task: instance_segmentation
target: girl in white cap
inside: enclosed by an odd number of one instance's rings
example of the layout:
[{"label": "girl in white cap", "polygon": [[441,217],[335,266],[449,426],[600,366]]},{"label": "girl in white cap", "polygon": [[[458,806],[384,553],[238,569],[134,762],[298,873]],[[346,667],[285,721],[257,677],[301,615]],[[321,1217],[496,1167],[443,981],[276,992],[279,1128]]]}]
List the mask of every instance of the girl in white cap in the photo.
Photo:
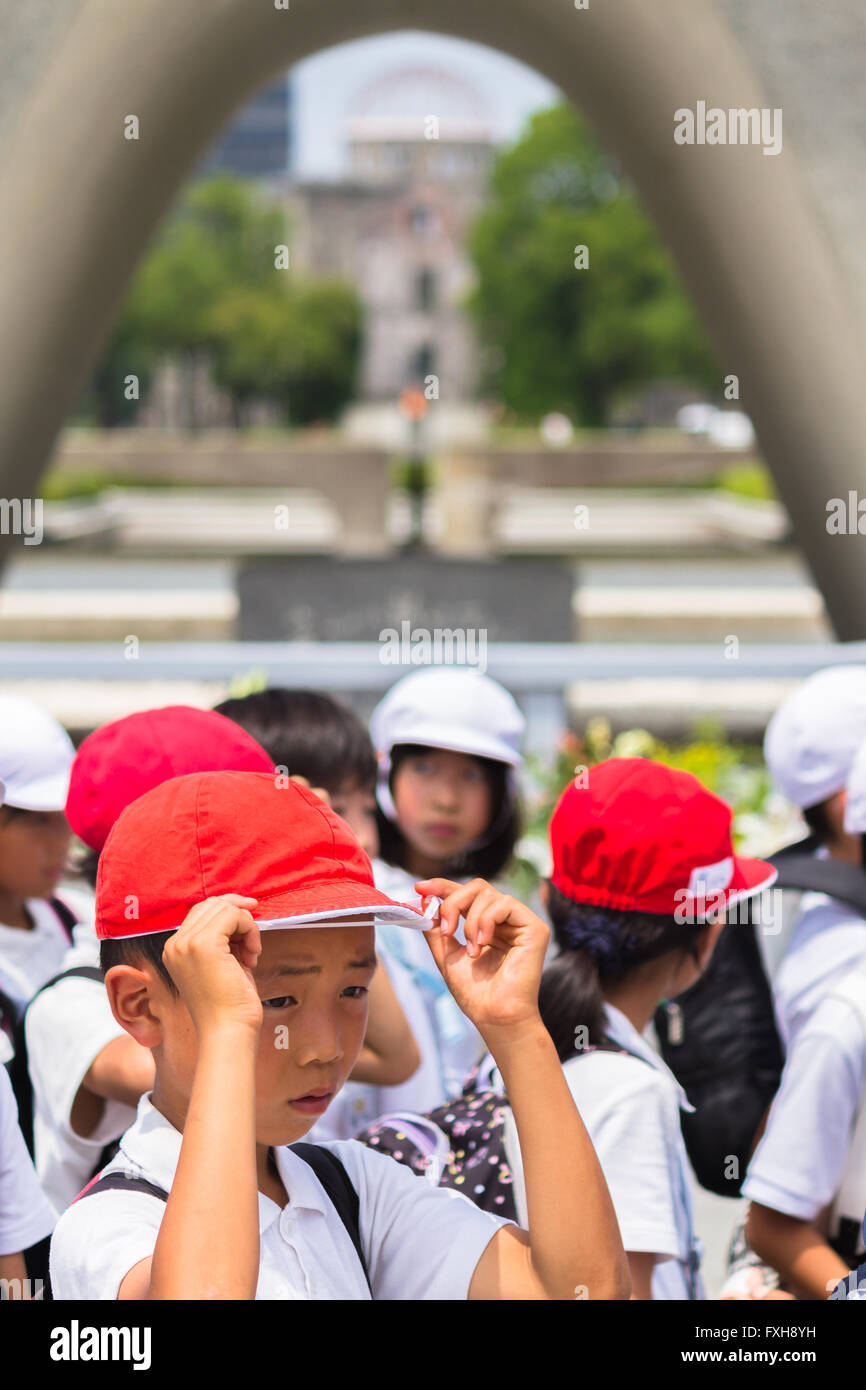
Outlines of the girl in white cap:
[{"label": "girl in white cap", "polygon": [[[742,1189],[751,1202],[746,1229],[749,1244],[782,1284],[800,1298],[823,1298],[863,1257],[862,1222],[866,1199],[866,922],[844,923],[823,932],[823,972],[788,1042],[782,1081]],[[866,746],[862,743],[848,778],[842,828],[866,860]],[[837,948],[833,941],[833,931],[847,937]]]},{"label": "girl in white cap", "polygon": [[5,800],[0,812],[0,982],[5,993],[24,1005],[45,982],[60,970],[76,916],[55,894],[64,871],[72,833],[64,813],[74,748],[63,727],[34,702],[22,696],[5,694],[0,695],[0,776],[5,784]]},{"label": "girl in white cap", "polygon": [[[417,881],[439,876],[465,882],[475,877],[494,879],[509,865],[519,831],[516,772],[522,763],[520,746],[525,720],[511,695],[493,680],[477,671],[451,668],[429,668],[412,673],[395,684],[372,713],[371,734],[379,765],[377,796],[381,857],[373,862],[376,882],[381,891],[411,902]],[[422,939],[385,928],[381,934],[385,946],[409,969],[424,997],[438,1049],[443,1098],[457,1093],[483,1051],[475,1030],[456,1007]]]}]

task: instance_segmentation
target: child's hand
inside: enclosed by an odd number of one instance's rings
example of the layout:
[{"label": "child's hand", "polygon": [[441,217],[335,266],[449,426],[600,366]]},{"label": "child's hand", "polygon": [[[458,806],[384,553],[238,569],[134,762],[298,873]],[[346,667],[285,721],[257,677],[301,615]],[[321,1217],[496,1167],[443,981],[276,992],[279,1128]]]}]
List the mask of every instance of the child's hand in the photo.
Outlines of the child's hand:
[{"label": "child's hand", "polygon": [[260,931],[249,911],[257,899],[233,894],[227,894],[205,900],[191,909],[181,926],[165,945],[163,956],[164,962],[188,1008],[198,1033],[217,1024],[234,1023],[259,1031],[262,1017],[262,1005],[251,974],[261,952]]},{"label": "child's hand", "polygon": [[[417,882],[416,891],[425,896],[435,895],[443,899],[438,921],[425,935],[437,965],[458,1005],[483,1033],[507,1027],[510,1032],[523,1025],[539,1022],[538,995],[549,931],[544,922],[526,906],[478,878],[465,886],[440,878]],[[465,919],[465,947],[454,936],[461,914]]]}]

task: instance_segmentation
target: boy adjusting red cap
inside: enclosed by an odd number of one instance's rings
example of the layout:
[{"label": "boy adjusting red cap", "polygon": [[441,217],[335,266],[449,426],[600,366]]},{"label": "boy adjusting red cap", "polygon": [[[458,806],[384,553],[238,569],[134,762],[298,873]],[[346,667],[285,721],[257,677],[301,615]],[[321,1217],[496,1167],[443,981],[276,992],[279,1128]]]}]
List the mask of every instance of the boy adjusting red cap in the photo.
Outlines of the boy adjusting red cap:
[{"label": "boy adjusting red cap", "polygon": [[261,772],[273,771],[273,762],[262,747],[242,728],[222,714],[181,704],[137,712],[98,728],[81,743],[72,766],[65,814],[75,834],[93,851],[100,852],[118,816],[130,803],[162,782],[193,772],[223,770]]},{"label": "boy adjusting red cap", "polygon": [[277,928],[322,925],[335,918],[362,917],[423,929],[430,925],[419,909],[396,903],[374,887],[371,863],[346,824],[319,798],[296,783],[270,773],[221,771],[192,774],[167,781],[138,798],[119,815],[100,857],[96,889],[96,929],[99,939],[118,939],[176,930],[194,905],[208,898],[233,892],[258,899],[251,916],[263,927]]},{"label": "boy adjusting red cap", "polygon": [[732,812],[725,802],[706,789],[692,774],[643,758],[613,758],[587,769],[582,783],[571,783],[559,800],[550,825],[553,866],[551,882],[569,899],[606,908],[668,915],[693,909],[697,921],[705,911],[716,912],[771,885],[778,874],[768,863],[735,854],[731,835]]}]

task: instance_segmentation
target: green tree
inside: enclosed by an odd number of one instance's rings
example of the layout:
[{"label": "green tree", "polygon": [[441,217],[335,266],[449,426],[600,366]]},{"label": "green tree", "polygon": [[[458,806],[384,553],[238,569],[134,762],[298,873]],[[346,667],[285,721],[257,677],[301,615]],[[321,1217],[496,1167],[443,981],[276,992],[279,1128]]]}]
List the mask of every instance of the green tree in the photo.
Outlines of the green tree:
[{"label": "green tree", "polygon": [[[718,376],[701,329],[656,232],[631,193],[598,148],[585,123],[571,106],[561,105],[535,115],[522,138],[494,162],[490,200],[471,230],[470,247],[478,278],[469,302],[485,352],[486,387],[520,418],[534,420],[549,410],[561,410],[585,425],[602,425],[617,393],[658,379],[674,377],[706,387]],[[575,247],[587,247],[588,268],[575,268]]]},{"label": "green tree", "polygon": [[352,287],[333,281],[300,282],[275,265],[275,248],[287,241],[283,208],[266,203],[249,185],[229,175],[216,175],[192,186],[162,229],[138,271],[122,313],[93,381],[88,399],[103,424],[119,423],[116,399],[123,400],[122,377],[137,368],[129,361],[151,364],[161,357],[172,356],[186,369],[188,382],[196,362],[206,360],[217,383],[232,396],[236,424],[242,424],[249,402],[260,398],[278,403],[294,423],[333,418],[352,394],[360,344],[360,305]]},{"label": "green tree", "polygon": [[232,395],[236,424],[242,425],[246,406],[254,399],[266,399],[278,404],[291,424],[301,425],[319,420],[333,420],[353,393],[360,336],[360,306],[354,291],[338,282],[323,281],[270,293],[255,288],[240,288],[223,295],[211,313],[211,330],[215,347],[213,366],[215,380]]},{"label": "green tree", "polygon": [[354,395],[361,342],[362,316],[360,301],[353,288],[335,280],[322,280],[298,285],[294,298],[294,342],[289,348],[285,379],[289,418],[294,424],[301,425],[321,421],[332,421]]}]

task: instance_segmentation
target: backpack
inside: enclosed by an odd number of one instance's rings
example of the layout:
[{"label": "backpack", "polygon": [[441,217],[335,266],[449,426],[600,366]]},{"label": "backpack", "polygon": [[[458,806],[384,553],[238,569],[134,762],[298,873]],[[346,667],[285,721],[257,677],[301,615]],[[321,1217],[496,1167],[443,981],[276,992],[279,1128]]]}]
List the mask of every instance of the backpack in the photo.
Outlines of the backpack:
[{"label": "backpack", "polygon": [[[772,993],[757,940],[755,924],[749,919],[722,932],[706,972],[693,986],[658,1009],[654,1019],[662,1057],[684,1089],[696,1112],[681,1115],[683,1137],[695,1175],[702,1187],[723,1196],[738,1197],[761,1122],[778,1088],[785,1057],[776,1023]],[[866,917],[866,874],[860,866],[813,857],[817,842],[810,837],[769,857],[778,872],[775,888],[823,892],[841,901]]]},{"label": "backpack", "polygon": [[[477,1088],[482,1062],[469,1075],[459,1096],[425,1114],[393,1113],[382,1117],[356,1134],[355,1139],[407,1166],[434,1186],[448,1187],[463,1193],[479,1208],[516,1222],[517,1212],[513,1186],[514,1178],[506,1154],[506,1130],[510,1109],[506,1095],[488,1088]],[[577,1057],[596,1050],[633,1055],[608,1039],[573,1054]]]},{"label": "backpack", "polygon": [[[334,1207],[352,1242],[372,1296],[372,1287],[360,1237],[360,1205],[358,1195],[342,1162],[326,1148],[311,1143],[299,1142],[289,1146],[313,1171]],[[97,1174],[74,1200],[78,1202],[97,1193],[110,1190],[141,1191],[167,1202],[168,1191],[139,1176],[118,1170],[105,1174]]]},{"label": "backpack", "polygon": [[[102,980],[102,972],[94,967],[81,966],[60,973],[41,986],[23,1007],[0,990],[0,1031],[5,1035],[7,1058],[5,1063],[18,1107],[18,1121],[29,1152],[33,1158],[33,1095],[27,1060],[25,1029],[26,1011],[33,999],[63,978],[80,977]],[[48,900],[71,943],[73,928],[78,920],[66,904],[58,898],[52,898]]]}]

